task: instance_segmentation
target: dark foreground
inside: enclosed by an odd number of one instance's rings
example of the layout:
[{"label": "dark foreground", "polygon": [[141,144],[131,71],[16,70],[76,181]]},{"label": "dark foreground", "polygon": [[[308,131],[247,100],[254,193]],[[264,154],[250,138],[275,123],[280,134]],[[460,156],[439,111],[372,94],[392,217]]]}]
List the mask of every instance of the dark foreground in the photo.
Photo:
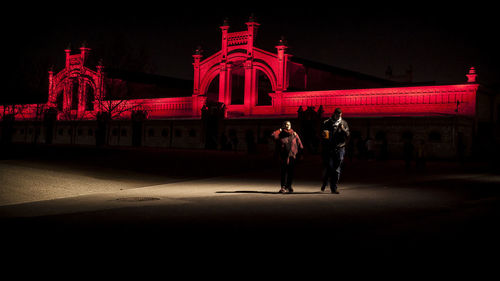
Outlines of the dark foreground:
[{"label": "dark foreground", "polygon": [[[28,175],[34,171],[63,172],[67,175],[83,172],[86,177],[125,185],[133,180],[134,184],[120,190],[112,189],[73,196],[0,205],[0,220],[4,245],[11,254],[41,258],[49,251],[60,258],[93,254],[97,260],[111,257],[148,259],[156,255],[185,261],[212,262],[221,258],[226,262],[292,260],[296,264],[303,262],[322,265],[349,260],[354,262],[366,259],[376,262],[388,258],[399,260],[421,257],[438,261],[446,261],[450,259],[491,262],[496,260],[500,249],[498,222],[500,211],[500,175],[487,165],[480,163],[428,162],[424,171],[407,170],[400,161],[380,161],[346,160],[339,196],[319,192],[320,165],[317,156],[309,155],[298,165],[294,194],[278,194],[278,168],[271,155],[249,155],[242,153],[225,152],[76,148],[54,147],[37,148],[15,147],[3,152],[0,161],[5,167]],[[0,171],[0,180],[13,182],[10,176]],[[41,178],[38,185],[44,186],[46,178]],[[20,185],[17,189],[30,188]]]}]

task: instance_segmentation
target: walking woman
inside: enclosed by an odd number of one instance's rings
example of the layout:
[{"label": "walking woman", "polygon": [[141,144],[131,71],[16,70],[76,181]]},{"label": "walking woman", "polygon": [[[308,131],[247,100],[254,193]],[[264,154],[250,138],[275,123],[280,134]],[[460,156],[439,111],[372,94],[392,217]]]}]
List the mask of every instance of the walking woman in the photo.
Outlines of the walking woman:
[{"label": "walking woman", "polygon": [[281,186],[280,193],[292,193],[293,191],[292,184],[297,154],[299,153],[299,149],[302,150],[303,146],[299,136],[291,127],[291,121],[285,121],[280,129],[273,132],[272,135],[277,143],[277,147],[280,159],[281,167]]}]

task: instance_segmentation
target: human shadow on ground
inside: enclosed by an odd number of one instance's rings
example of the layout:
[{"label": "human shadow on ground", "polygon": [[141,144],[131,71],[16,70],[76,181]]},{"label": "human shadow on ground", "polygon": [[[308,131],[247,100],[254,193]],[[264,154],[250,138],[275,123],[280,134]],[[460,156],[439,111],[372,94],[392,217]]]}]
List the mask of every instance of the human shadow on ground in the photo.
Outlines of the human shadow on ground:
[{"label": "human shadow on ground", "polygon": [[296,195],[305,194],[329,194],[329,192],[323,192],[319,191],[315,192],[299,192],[295,191],[291,193],[281,193],[277,191],[276,192],[268,191],[262,191],[244,190],[239,190],[235,191],[217,191],[214,193],[238,193],[257,194],[284,194],[289,195],[298,194]]}]

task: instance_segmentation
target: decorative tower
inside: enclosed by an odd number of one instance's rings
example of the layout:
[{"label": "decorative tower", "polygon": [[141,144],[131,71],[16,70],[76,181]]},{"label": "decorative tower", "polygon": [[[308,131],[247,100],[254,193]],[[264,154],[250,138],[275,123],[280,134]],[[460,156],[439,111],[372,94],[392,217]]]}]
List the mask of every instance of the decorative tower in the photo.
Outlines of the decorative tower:
[{"label": "decorative tower", "polygon": [[67,48],[65,50],[66,57],[65,58],[65,68],[69,68],[70,64],[71,48],[71,44],[68,44]]},{"label": "decorative tower", "polygon": [[200,72],[200,63],[202,56],[202,50],[201,46],[198,46],[193,55],[193,59],[194,77],[193,81],[192,110],[193,116],[201,116],[201,109],[206,99],[200,96],[201,81]]},{"label": "decorative tower", "polygon": [[474,67],[471,67],[469,70],[468,74],[466,74],[468,80],[466,81],[469,83],[476,83],[477,76],[476,71]]},{"label": "decorative tower", "polygon": [[288,86],[287,75],[287,63],[289,55],[285,53],[287,47],[285,38],[282,36],[277,46],[276,45],[277,50],[278,62],[277,84],[277,91],[286,91],[286,90]]},{"label": "decorative tower", "polygon": [[53,66],[51,66],[48,71],[49,77],[48,97],[48,106],[51,107],[55,107],[55,103],[54,86],[54,75]]},{"label": "decorative tower", "polygon": [[202,50],[201,46],[198,46],[193,55],[193,59],[194,77],[193,94],[195,95],[199,95],[200,93],[200,63],[202,56]]},{"label": "decorative tower", "polygon": [[250,17],[248,22],[246,23],[247,27],[247,56],[249,57],[253,57],[253,53],[254,41],[257,35],[257,31],[260,24],[256,22],[256,17],[252,14]]},{"label": "decorative tower", "polygon": [[86,42],[84,42],[80,48],[81,67],[83,67],[85,65],[85,61],[87,57],[87,56],[91,49],[86,46]]},{"label": "decorative tower", "polygon": [[222,36],[221,57],[221,61],[219,65],[219,89],[218,102],[229,104],[228,102],[231,98],[230,89],[231,91],[230,82],[231,74],[230,70],[231,70],[230,66],[227,61],[228,50],[229,44],[229,34],[228,32],[229,28],[229,24],[227,19],[225,19],[223,25],[220,27],[222,31]]},{"label": "decorative tower", "polygon": [[221,45],[222,59],[224,62],[227,58],[228,46],[228,31],[230,26],[229,25],[228,19],[225,19],[222,26],[220,26],[222,33],[222,43]]},{"label": "decorative tower", "polygon": [[94,106],[94,110],[96,110],[100,111],[102,106],[102,102],[104,99],[104,95],[105,95],[104,91],[105,77],[104,67],[104,63],[102,59],[101,58],[98,62],[97,69],[96,89],[95,94]]},{"label": "decorative tower", "polygon": [[282,101],[283,97],[283,91],[286,91],[288,85],[287,68],[288,54],[285,53],[287,47],[285,38],[282,36],[277,46],[276,45],[277,51],[277,55],[278,59],[276,91],[273,97],[273,104],[275,111],[281,114],[283,113]]}]

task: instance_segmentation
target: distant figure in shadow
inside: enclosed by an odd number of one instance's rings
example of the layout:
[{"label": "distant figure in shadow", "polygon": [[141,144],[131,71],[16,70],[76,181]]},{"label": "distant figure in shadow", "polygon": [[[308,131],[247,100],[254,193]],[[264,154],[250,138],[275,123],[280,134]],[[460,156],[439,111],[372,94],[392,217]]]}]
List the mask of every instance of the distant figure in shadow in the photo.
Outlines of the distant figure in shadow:
[{"label": "distant figure in shadow", "polygon": [[426,147],[425,142],[424,140],[420,140],[416,148],[415,158],[416,166],[417,171],[423,171],[425,170],[426,158],[427,153],[426,152]]},{"label": "distant figure in shadow", "polygon": [[405,166],[406,170],[410,170],[411,166],[412,158],[413,160],[414,147],[411,140],[409,139],[405,139],[404,142],[403,147],[403,151],[405,163]]},{"label": "distant figure in shadow", "polygon": [[293,191],[292,184],[297,155],[304,148],[299,136],[291,127],[291,121],[285,121],[280,129],[273,132],[272,135],[275,140],[277,145],[276,147],[280,158],[281,178],[281,186],[280,193],[292,193]]},{"label": "distant figure in shadow", "polygon": [[374,143],[372,138],[370,137],[368,137],[365,144],[366,145],[367,159],[370,160],[374,160],[375,158]]},{"label": "distant figure in shadow", "polygon": [[220,140],[221,150],[226,151],[230,151],[232,148],[231,144],[225,133],[223,132],[221,135]]},{"label": "distant figure in shadow", "polygon": [[247,151],[250,155],[251,154],[256,152],[256,145],[254,137],[254,134],[252,130],[247,130],[245,134],[245,139],[247,147]]}]

